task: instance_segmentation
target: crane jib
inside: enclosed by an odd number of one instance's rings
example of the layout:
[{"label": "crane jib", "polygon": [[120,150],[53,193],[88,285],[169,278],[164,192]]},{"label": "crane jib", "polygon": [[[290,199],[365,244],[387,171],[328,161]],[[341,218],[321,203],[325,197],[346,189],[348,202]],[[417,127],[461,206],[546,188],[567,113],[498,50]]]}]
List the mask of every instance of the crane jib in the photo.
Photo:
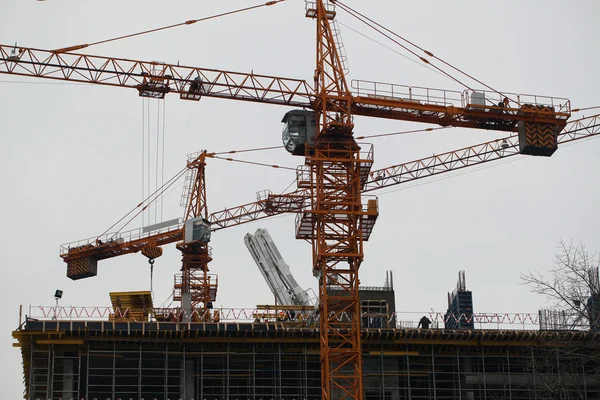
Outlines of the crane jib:
[{"label": "crane jib", "polygon": [[[181,66],[163,63],[64,53],[20,47],[16,52],[14,46],[0,45],[0,73],[111,86],[135,88],[142,97],[162,98],[169,93],[178,93],[181,99],[198,101],[203,96],[308,108],[315,108],[317,96],[312,87],[304,80],[220,70]],[[517,131],[517,121],[556,125],[559,133],[571,113],[569,100],[544,96],[507,94],[511,100],[506,106],[500,106],[496,100],[500,94],[474,90],[461,92],[356,80],[352,82],[352,99],[351,110],[354,115],[430,123],[445,126],[454,126],[503,131]]]}]

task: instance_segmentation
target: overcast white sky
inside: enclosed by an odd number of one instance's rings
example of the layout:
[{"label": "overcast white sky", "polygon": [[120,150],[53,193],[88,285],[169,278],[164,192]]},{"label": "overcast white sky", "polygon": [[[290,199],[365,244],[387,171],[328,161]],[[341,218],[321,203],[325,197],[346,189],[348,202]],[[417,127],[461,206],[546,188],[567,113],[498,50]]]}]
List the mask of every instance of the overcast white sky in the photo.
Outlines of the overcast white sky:
[{"label": "overcast white sky", "polygon": [[[65,277],[66,266],[58,256],[59,244],[99,234],[139,202],[141,195],[142,101],[134,90],[68,84],[0,74],[0,182],[2,189],[0,219],[3,318],[0,322],[1,400],[17,399],[23,391],[20,352],[12,347],[11,331],[17,327],[19,305],[52,305],[54,289],[64,289],[63,305],[109,305],[108,291],[150,289],[147,259],[137,254],[101,263],[97,278],[74,282]],[[467,287],[474,292],[475,312],[536,312],[545,302],[519,283],[519,271],[550,268],[560,238],[583,243],[592,251],[600,250],[598,201],[600,197],[600,140],[595,139],[560,148],[552,158],[517,157],[442,179],[435,178],[380,195],[380,217],[368,244],[360,278],[363,285],[382,285],[387,269],[394,271],[398,311],[445,311],[446,293],[454,288],[458,270],[466,270]],[[412,2],[347,0],[347,4],[502,91],[568,97],[574,108],[600,105],[600,82],[597,78],[600,3],[596,1],[430,1]],[[315,22],[304,17],[304,1],[290,0],[278,5],[182,28],[89,48],[86,53],[281,76],[313,81]],[[50,49],[86,43],[253,5],[261,1],[176,2],[132,1],[0,0],[0,43]],[[281,116],[290,108],[206,98],[195,104],[171,96],[166,99],[165,177],[183,168],[187,154],[203,149],[218,151],[280,145]],[[273,299],[243,242],[244,234],[263,227],[269,230],[301,286],[317,288],[311,273],[310,245],[294,239],[294,216],[285,216],[214,233],[212,271],[220,276],[217,306],[250,308]],[[463,90],[455,83],[342,27],[351,72],[349,78],[458,90]],[[256,190],[282,191],[294,178],[294,173],[210,160],[206,171],[210,211],[254,201]],[[502,137],[485,131],[451,129],[375,140],[375,169]],[[180,257],[172,245],[155,264],[155,303],[159,304],[170,296],[174,274],[180,269]],[[356,118],[356,136],[428,127],[404,122]],[[244,155],[245,159],[293,167],[303,162],[282,150]],[[181,217],[180,187],[164,199],[164,219]],[[383,39],[341,11],[339,21],[384,43]],[[151,103],[151,121],[156,121],[157,103]]]}]

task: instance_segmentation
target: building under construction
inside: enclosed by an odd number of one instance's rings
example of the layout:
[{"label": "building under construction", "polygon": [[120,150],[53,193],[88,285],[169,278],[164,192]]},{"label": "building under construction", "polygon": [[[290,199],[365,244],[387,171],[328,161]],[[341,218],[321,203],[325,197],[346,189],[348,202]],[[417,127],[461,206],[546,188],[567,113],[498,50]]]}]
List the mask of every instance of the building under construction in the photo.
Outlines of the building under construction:
[{"label": "building under construction", "polygon": [[[250,315],[230,317],[225,309],[217,313],[219,321],[203,322],[173,322],[173,315],[165,319],[165,310],[154,311],[149,292],[111,293],[112,306],[106,318],[77,318],[63,309],[53,310],[44,318],[28,318],[14,334],[22,350],[26,399],[89,399],[230,400],[321,399],[321,373],[318,326],[313,312],[291,311],[291,307],[256,310]],[[391,274],[384,286],[364,288],[361,292],[363,310],[362,339],[364,399],[371,400],[430,399],[600,399],[600,334],[592,330],[564,331],[553,330],[459,329],[476,321],[477,313],[469,316],[446,313],[443,320],[454,329],[436,325],[428,329],[398,327],[407,321],[396,321]],[[463,274],[454,296],[466,289]],[[449,313],[454,306],[450,300]]]},{"label": "building under construction", "polygon": [[[344,48],[336,21],[336,7],[389,38],[371,19],[338,1],[306,1],[304,15],[315,22],[315,68],[307,71],[312,80],[239,72],[77,53],[89,44],[49,50],[0,45],[0,73],[133,89],[143,98],[161,100],[176,94],[182,101],[199,102],[202,97],[270,104],[286,107],[280,139],[286,151],[302,160],[296,171],[296,189],[287,193],[268,193],[254,202],[208,214],[205,174],[206,159],[223,154],[204,151],[188,159],[187,168],[140,202],[134,209],[147,210],[178,179],[185,176],[182,204],[186,209],[182,220],[163,221],[128,232],[123,229],[133,219],[122,217],[114,231],[65,245],[60,249],[70,279],[77,280],[97,275],[98,261],[139,252],[152,263],[166,244],[175,244],[182,257],[181,273],[175,277],[173,297],[181,306],[173,309],[154,309],[150,292],[111,293],[110,313],[55,309],[39,318],[30,314],[14,333],[22,352],[26,399],[235,400],[491,399],[600,398],[597,329],[566,331],[477,329],[472,298],[462,283],[449,300],[449,309],[441,323],[423,316],[417,328],[396,314],[391,278],[383,288],[360,288],[358,271],[364,259],[364,242],[368,241],[379,217],[378,198],[365,195],[387,187],[516,155],[551,156],[560,144],[600,134],[600,115],[569,121],[572,111],[569,99],[498,91],[420,47],[418,59],[428,64],[440,61],[448,71],[435,67],[461,86],[457,91],[356,79],[348,80]],[[288,297],[292,303],[258,307],[243,316],[215,306],[218,281],[209,271],[211,235],[213,231],[286,213],[297,213],[295,237],[311,243],[313,275],[318,278],[318,306],[297,291]],[[509,136],[460,149],[373,171],[373,145],[355,142],[355,116],[502,132]],[[234,11],[239,12],[283,2],[279,0]],[[276,286],[276,297],[296,286]],[[286,272],[275,265],[266,264],[265,271]],[[589,301],[589,308],[597,310],[597,297]],[[278,165],[253,162],[249,164],[274,167]],[[187,20],[185,26],[202,20]]]}]

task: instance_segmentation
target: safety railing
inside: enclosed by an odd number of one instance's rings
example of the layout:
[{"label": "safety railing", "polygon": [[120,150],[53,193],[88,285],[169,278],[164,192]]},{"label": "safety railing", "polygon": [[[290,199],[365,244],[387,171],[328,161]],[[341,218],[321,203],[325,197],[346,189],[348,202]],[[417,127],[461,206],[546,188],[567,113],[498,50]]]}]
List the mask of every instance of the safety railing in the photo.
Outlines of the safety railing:
[{"label": "safety railing", "polygon": [[420,319],[425,315],[431,322],[430,328],[437,329],[444,329],[447,324],[456,324],[460,323],[467,324],[473,324],[473,329],[508,329],[539,330],[539,319],[537,313],[478,313],[470,315],[463,314],[457,315],[429,311],[424,313],[414,312],[396,312],[394,315],[396,319],[396,327],[401,328],[418,328]]},{"label": "safety railing", "polygon": [[372,163],[374,159],[374,147],[372,144],[368,143],[358,143],[360,147],[359,154],[359,160],[364,163],[365,162],[370,162]]},{"label": "safety railing", "polygon": [[[311,1],[305,0],[305,13],[306,17],[313,18],[317,16],[317,1]],[[327,17],[327,18],[331,20],[335,17],[336,13],[335,9],[335,5],[327,0],[325,0],[323,3]]]},{"label": "safety railing", "polygon": [[[378,197],[374,195],[363,195],[361,199],[361,207],[360,212],[367,215],[371,215],[378,214],[379,211],[378,206]],[[299,213],[296,217],[296,222],[299,223],[301,219],[306,219],[304,215],[312,213],[317,213],[313,210],[308,209],[309,204],[307,202],[307,206],[304,213]],[[339,214],[349,213],[354,212],[347,209],[345,205],[340,205],[340,208],[331,208],[327,210],[334,212],[339,212]]]},{"label": "safety railing", "polygon": [[[426,312],[418,312],[398,311],[388,316],[384,326],[400,328],[418,328],[419,320],[425,315],[431,322],[430,329],[444,329],[447,323],[473,323],[473,329],[501,330],[505,329],[540,330],[540,319],[538,313],[478,313],[470,315],[462,315],[448,314],[432,311]],[[49,321],[53,320],[66,321],[99,321],[111,318],[127,318],[133,310],[109,307],[87,306],[30,306],[27,318],[31,320]],[[220,307],[212,311],[218,310],[219,322],[261,322],[286,321],[307,321],[314,320],[316,311],[310,310],[297,311],[275,308],[271,309],[259,308],[226,308]],[[194,310],[189,316],[180,308],[155,308],[150,315],[148,322],[156,320],[165,321],[167,315],[169,321],[200,320],[206,311]],[[570,325],[569,330],[589,330],[589,322],[582,321],[577,325]],[[366,313],[360,317],[371,317],[370,313]],[[342,313],[339,318],[348,318]]]},{"label": "safety railing", "polygon": [[461,99],[462,108],[475,108],[498,107],[517,110],[524,106],[530,106],[551,107],[557,115],[558,119],[566,119],[571,113],[571,109],[570,100],[565,98],[526,94],[522,94],[503,92],[501,93],[487,90],[473,90],[469,89],[462,92]]},{"label": "safety railing", "polygon": [[384,100],[390,100],[416,104],[424,104],[444,106],[457,106],[462,103],[462,92],[415,86],[410,86],[370,81],[356,80],[352,80],[351,85],[353,91],[353,95],[363,97],[376,98]]},{"label": "safety railing", "polygon": [[312,167],[305,165],[299,165],[296,169],[296,180],[298,188],[310,188],[312,185],[312,181],[311,177],[312,173]]},{"label": "safety railing", "polygon": [[257,201],[264,201],[268,199],[273,193],[272,191],[268,189],[264,189],[264,190],[257,191],[256,195]]},{"label": "safety railing", "polygon": [[[541,326],[538,313],[478,313],[470,315],[458,315],[433,312],[412,312],[401,311],[393,313],[388,317],[377,316],[383,318],[381,327],[414,329],[419,327],[419,320],[424,316],[431,320],[428,329],[444,329],[447,323],[472,323],[473,329],[494,330],[538,330],[542,329],[559,330],[590,330],[590,324],[586,321],[561,329],[554,327]],[[271,309],[259,308],[217,308],[211,311],[207,310],[193,310],[190,315],[180,308],[154,308],[148,320],[135,322],[169,321],[173,322],[182,321],[207,321],[207,312],[211,313],[211,322],[244,322],[248,323],[281,322],[301,322],[307,324],[316,320],[317,316],[316,311],[310,310],[297,311],[275,308]],[[27,320],[32,321],[108,321],[108,319],[128,319],[133,310],[108,307],[80,306],[57,307],[53,306],[30,306]],[[360,318],[374,318],[370,313],[364,313]],[[349,317],[341,313],[338,317],[342,319]]]},{"label": "safety railing", "polygon": [[140,228],[128,231],[120,232],[110,232],[102,235],[63,244],[60,247],[60,255],[66,254],[75,249],[80,249],[98,246],[108,244],[120,244],[142,239],[154,235],[172,232],[174,233],[183,229],[184,224],[180,218],[176,224],[147,231],[143,228]]}]

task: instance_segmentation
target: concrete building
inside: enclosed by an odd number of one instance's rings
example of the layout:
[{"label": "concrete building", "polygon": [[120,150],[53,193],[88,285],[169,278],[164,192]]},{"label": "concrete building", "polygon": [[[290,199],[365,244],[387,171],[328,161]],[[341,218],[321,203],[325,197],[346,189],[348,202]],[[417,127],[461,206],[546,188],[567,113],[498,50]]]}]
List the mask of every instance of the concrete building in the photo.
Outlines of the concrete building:
[{"label": "concrete building", "polygon": [[[111,293],[112,307],[84,318],[72,318],[82,310],[52,310],[41,319],[28,318],[13,334],[22,353],[26,399],[129,400],[321,400],[319,335],[314,310],[273,309],[245,314],[214,309],[210,322],[183,322],[177,310],[153,309],[149,291]],[[495,399],[600,399],[600,332],[594,331],[446,329],[398,328],[404,321],[396,321],[392,274],[388,273],[384,287],[361,287],[364,400],[441,399],[486,400]]]},{"label": "concrete building", "polygon": [[[183,323],[151,321],[78,321],[28,320],[13,334],[22,350],[26,399],[134,399],[267,400],[320,399],[319,333],[315,327],[290,326],[285,323]],[[599,399],[600,391],[598,332],[570,332],[534,331],[365,328],[362,333],[364,388],[366,400],[433,399]]]}]

